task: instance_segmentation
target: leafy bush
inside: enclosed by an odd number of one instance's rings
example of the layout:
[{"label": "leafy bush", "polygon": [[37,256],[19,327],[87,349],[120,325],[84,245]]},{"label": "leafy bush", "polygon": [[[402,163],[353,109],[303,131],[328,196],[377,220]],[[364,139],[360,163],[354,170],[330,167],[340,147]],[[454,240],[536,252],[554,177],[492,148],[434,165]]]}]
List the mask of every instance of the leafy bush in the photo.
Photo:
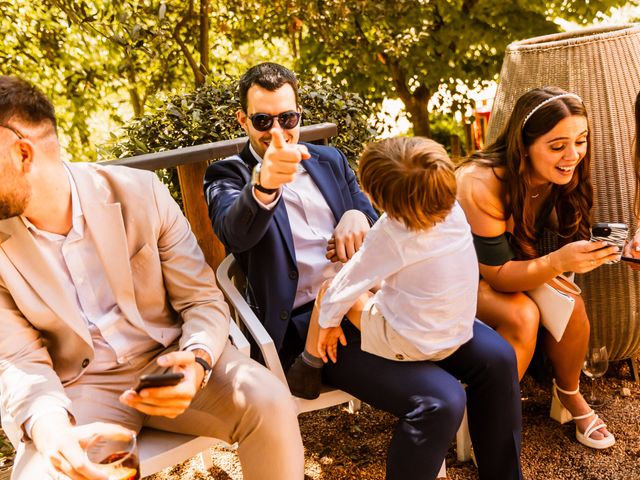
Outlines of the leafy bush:
[{"label": "leafy bush", "polygon": [[[119,136],[112,134],[110,142],[101,148],[101,155],[104,159],[113,158],[122,158],[230,139],[243,136],[244,132],[237,121],[236,113],[240,108],[237,80],[209,80],[204,86],[193,91],[155,99],[142,117],[136,118],[123,127]],[[371,116],[372,108],[356,94],[345,92],[318,76],[302,82],[299,92],[304,124],[308,125],[326,122],[337,123],[338,135],[330,140],[331,144],[341,149],[355,169],[356,161],[365,144],[372,139],[376,132],[368,126],[367,121]],[[175,168],[157,172],[160,179],[169,186],[174,198],[181,204],[179,185]]]}]

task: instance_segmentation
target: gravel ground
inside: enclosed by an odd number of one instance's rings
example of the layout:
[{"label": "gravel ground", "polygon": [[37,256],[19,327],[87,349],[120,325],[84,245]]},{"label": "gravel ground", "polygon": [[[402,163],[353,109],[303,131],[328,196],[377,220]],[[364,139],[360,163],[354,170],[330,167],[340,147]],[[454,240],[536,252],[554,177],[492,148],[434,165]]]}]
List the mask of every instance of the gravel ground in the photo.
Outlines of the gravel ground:
[{"label": "gravel ground", "polygon": [[[640,480],[640,385],[633,382],[629,367],[625,361],[614,365],[599,385],[610,401],[598,410],[618,439],[616,445],[603,451],[589,449],[576,442],[573,423],[560,425],[549,419],[550,391],[547,385],[541,386],[527,376],[522,384],[523,406],[523,442],[522,459],[524,478],[529,479],[570,480]],[[344,408],[336,407],[301,415],[300,419],[305,448],[305,480],[384,480],[384,462],[395,419],[390,415],[364,405],[357,414],[349,414]],[[207,472],[196,458],[152,476],[146,480],[241,480],[242,476],[235,452],[218,446],[210,451],[215,467]],[[451,480],[469,480],[477,478],[477,471],[472,462],[457,462],[453,444],[447,457],[447,478]],[[11,455],[3,445],[0,437],[0,467],[11,462]],[[623,396],[623,388],[629,389],[628,396]]]}]

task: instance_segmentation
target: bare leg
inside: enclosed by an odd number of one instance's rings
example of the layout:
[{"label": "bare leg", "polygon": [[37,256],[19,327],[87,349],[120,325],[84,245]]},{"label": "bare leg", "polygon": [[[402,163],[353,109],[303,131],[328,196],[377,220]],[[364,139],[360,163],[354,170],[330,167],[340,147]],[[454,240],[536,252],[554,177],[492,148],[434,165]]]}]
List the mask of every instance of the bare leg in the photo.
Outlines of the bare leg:
[{"label": "bare leg", "polygon": [[522,378],[533,356],[537,338],[537,332],[539,325],[539,310],[533,301],[523,293],[506,293],[495,291],[486,281],[481,280],[479,285],[477,313],[477,318],[493,328],[513,347],[516,355],[519,379]]},{"label": "bare leg", "polygon": [[[580,373],[588,345],[590,331],[590,327],[583,300],[580,296],[573,296],[576,301],[573,313],[569,321],[566,329],[560,342],[556,342],[552,335],[547,332],[543,335],[544,346],[552,364],[556,381],[559,387],[568,391],[572,391],[578,388]],[[568,395],[558,392],[559,397],[563,405],[575,416],[583,415],[591,410],[581,394]],[[575,422],[582,433],[594,418],[589,417]],[[591,439],[598,440],[610,434],[606,429],[600,429],[591,434]]]}]

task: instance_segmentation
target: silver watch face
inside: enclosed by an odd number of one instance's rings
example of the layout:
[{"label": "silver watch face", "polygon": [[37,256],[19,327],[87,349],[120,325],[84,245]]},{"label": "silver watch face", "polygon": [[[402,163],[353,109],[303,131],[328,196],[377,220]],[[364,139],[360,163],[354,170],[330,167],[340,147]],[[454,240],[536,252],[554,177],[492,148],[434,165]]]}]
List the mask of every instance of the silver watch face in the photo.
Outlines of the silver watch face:
[{"label": "silver watch face", "polygon": [[261,163],[259,163],[253,168],[251,178],[251,185],[260,185],[260,177]]}]

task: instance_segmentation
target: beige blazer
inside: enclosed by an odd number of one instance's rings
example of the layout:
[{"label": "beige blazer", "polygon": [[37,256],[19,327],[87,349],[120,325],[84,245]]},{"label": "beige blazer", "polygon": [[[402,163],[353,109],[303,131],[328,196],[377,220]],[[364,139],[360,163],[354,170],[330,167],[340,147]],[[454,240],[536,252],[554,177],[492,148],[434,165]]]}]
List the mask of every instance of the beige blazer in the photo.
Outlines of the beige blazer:
[{"label": "beige blazer", "polygon": [[[167,346],[179,337],[180,348],[196,343],[207,345],[218,359],[228,338],[228,308],[185,217],[154,173],[124,167],[77,164],[67,164],[76,184],[87,227],[91,231],[108,280],[120,309],[130,322],[144,330],[156,341]],[[69,297],[39,251],[33,238],[19,217],[0,220],[0,411],[3,428],[13,442],[20,438],[22,424],[39,409],[59,406],[71,411],[63,386],[82,374],[94,355],[90,333],[73,299]]]}]

